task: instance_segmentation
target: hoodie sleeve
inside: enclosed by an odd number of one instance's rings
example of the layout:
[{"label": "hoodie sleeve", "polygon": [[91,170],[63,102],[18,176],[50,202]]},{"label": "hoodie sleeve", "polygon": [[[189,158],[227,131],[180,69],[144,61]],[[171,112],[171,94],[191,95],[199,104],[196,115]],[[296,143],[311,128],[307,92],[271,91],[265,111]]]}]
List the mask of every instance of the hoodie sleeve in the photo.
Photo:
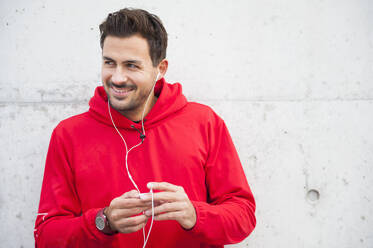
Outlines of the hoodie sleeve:
[{"label": "hoodie sleeve", "polygon": [[47,156],[42,187],[38,213],[36,219],[34,232],[35,242],[35,247],[102,247],[110,244],[113,240],[113,236],[106,235],[97,230],[95,226],[95,217],[99,209],[90,209],[82,213],[79,198],[75,189],[73,172],[70,166],[68,157],[61,135],[62,131],[57,127],[52,134]]},{"label": "hoodie sleeve", "polygon": [[246,179],[242,166],[228,130],[224,122],[220,117],[216,116],[216,124],[209,127],[209,136],[210,150],[205,169],[206,173],[206,183],[208,190],[208,202],[194,201],[192,202],[196,210],[197,216],[197,221],[191,232],[204,242],[209,244],[220,245],[238,243],[248,236],[253,230],[256,224],[255,211],[255,201]]}]

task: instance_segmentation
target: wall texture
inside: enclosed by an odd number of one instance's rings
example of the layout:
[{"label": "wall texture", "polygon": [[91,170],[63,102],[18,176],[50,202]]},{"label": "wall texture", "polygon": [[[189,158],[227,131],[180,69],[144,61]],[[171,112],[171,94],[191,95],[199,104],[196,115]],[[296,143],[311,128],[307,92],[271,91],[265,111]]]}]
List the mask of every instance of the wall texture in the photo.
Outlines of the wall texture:
[{"label": "wall texture", "polygon": [[1,247],[33,247],[33,226],[37,211],[45,158],[51,132],[60,120],[87,110],[87,103],[95,87],[100,84],[100,55],[98,26],[107,13],[128,6],[144,8],[160,16],[169,32],[168,58],[171,64],[166,79],[170,82],[180,81],[188,99],[210,105],[223,117],[229,127],[257,202],[257,228],[245,241],[231,247],[249,247],[262,248],[277,247],[306,248],[355,247],[373,247],[373,29],[373,4],[371,0],[342,1],[326,0],[317,1],[295,0],[277,1],[273,0],[255,1],[159,1],[87,1],[5,0],[0,2],[0,79],[0,193]]}]

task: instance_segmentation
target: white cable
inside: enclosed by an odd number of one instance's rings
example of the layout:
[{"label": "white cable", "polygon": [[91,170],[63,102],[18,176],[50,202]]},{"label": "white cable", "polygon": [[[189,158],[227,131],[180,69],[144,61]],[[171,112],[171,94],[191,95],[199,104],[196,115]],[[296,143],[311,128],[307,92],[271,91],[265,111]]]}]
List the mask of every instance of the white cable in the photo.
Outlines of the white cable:
[{"label": "white cable", "polygon": [[43,215],[42,221],[44,221],[46,216],[49,214],[47,213],[37,213],[37,217],[39,215]]},{"label": "white cable", "polygon": [[[44,223],[45,219],[45,217],[49,214],[47,213],[39,213],[35,214],[38,216],[39,215],[43,215],[42,220]],[[37,232],[37,230],[39,229],[35,228],[34,227],[34,232],[36,232]],[[38,234],[36,233],[37,234],[35,234],[37,238],[38,236]]]},{"label": "white cable", "polygon": [[[152,198],[152,217],[150,226],[148,232],[148,234],[145,240],[144,239],[144,243],[143,248],[145,248],[147,242],[149,238],[151,230],[153,225],[154,219],[154,196],[152,188],[151,187],[150,191]],[[143,229],[143,234],[145,238],[145,226]]]},{"label": "white cable", "polygon": [[144,127],[144,123],[143,122],[145,110],[147,104],[150,96],[150,94],[153,90],[155,87],[157,81],[160,75],[159,71],[156,77],[156,79],[154,83],[151,91],[150,92],[144,107],[141,119],[142,123],[142,130],[144,135],[146,135]]},{"label": "white cable", "polygon": [[126,150],[125,162],[126,168],[129,178],[136,189],[140,194],[140,191],[137,185],[134,181],[129,171],[128,165],[127,160],[128,162],[128,155],[131,150],[136,147],[140,145],[142,142],[134,146],[129,150],[128,149],[127,145],[125,140],[117,128],[114,122],[111,114],[109,102],[109,97],[108,100],[108,108],[110,117],[113,125],[115,129],[121,138],[124,144],[125,144]]},{"label": "white cable", "polygon": [[[129,171],[128,164],[128,156],[130,151],[135,148],[139,146],[144,142],[142,141],[136,145],[135,145],[128,150],[128,148],[125,140],[121,133],[119,131],[115,124],[111,114],[110,108],[109,95],[108,97],[108,110],[110,118],[115,129],[121,138],[123,142],[125,145],[126,150],[125,163],[128,176],[134,186],[140,195],[141,193],[137,185],[133,179],[132,176]],[[145,226],[143,227],[143,231],[144,243],[143,248],[145,248],[147,242],[149,238],[151,230],[153,225],[154,219],[154,196],[152,188],[151,187],[150,192],[152,196],[152,218],[149,230],[147,236],[145,234]],[[151,93],[154,89],[160,73],[158,72],[156,79],[150,92],[149,91],[148,97],[145,103],[141,119],[143,135],[146,135],[145,131],[143,119],[144,119],[144,115],[146,107],[151,95]]]}]

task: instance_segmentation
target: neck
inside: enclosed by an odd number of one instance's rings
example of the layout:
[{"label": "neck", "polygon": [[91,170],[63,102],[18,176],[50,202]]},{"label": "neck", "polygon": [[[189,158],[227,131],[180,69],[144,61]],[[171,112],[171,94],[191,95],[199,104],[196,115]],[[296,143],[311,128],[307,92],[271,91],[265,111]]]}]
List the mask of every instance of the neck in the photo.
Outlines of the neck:
[{"label": "neck", "polygon": [[[135,122],[140,121],[141,121],[142,116],[144,108],[143,104],[142,106],[134,111],[129,112],[125,111],[119,111],[122,115],[131,120]],[[144,114],[144,119],[153,107],[157,100],[157,97],[153,95],[153,96],[149,101],[146,107]]]}]

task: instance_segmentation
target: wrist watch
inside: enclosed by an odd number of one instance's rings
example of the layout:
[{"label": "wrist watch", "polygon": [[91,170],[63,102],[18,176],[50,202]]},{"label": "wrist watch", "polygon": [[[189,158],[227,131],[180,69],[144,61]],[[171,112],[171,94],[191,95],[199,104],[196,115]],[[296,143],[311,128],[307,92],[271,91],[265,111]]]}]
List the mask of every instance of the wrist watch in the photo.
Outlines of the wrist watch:
[{"label": "wrist watch", "polygon": [[95,219],[95,224],[97,229],[105,234],[110,235],[112,235],[118,232],[113,231],[110,227],[108,220],[104,212],[106,208],[106,207],[102,209],[98,211],[98,212]]}]

